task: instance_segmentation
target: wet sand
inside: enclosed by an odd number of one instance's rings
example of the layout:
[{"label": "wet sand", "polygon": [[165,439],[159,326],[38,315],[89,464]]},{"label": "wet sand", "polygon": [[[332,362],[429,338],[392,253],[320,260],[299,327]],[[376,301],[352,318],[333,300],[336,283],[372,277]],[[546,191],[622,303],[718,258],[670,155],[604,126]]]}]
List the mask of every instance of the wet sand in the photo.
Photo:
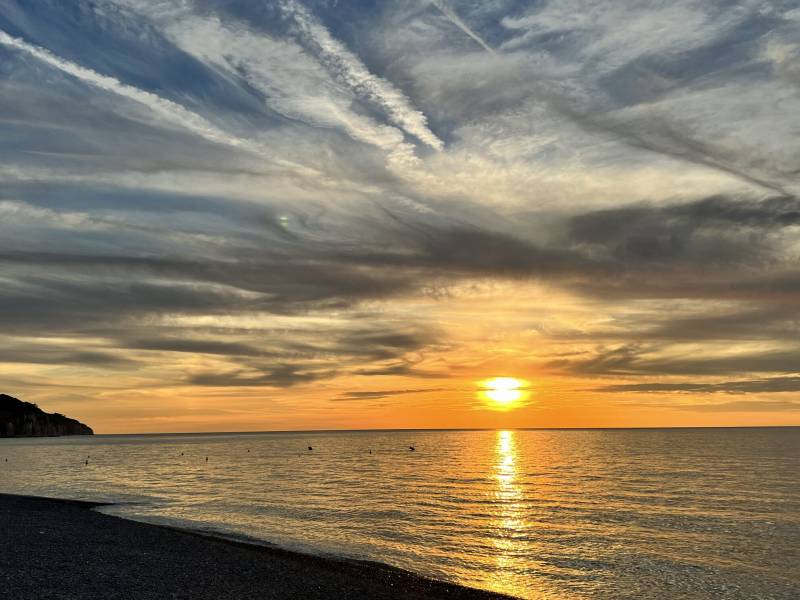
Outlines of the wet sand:
[{"label": "wet sand", "polygon": [[0,494],[0,597],[20,600],[205,599],[326,599],[330,598],[411,599],[455,598],[469,600],[499,600],[509,597],[427,579],[401,570],[377,564],[317,557],[266,547],[208,537],[197,533],[131,521],[89,510],[98,505],[92,503]]}]

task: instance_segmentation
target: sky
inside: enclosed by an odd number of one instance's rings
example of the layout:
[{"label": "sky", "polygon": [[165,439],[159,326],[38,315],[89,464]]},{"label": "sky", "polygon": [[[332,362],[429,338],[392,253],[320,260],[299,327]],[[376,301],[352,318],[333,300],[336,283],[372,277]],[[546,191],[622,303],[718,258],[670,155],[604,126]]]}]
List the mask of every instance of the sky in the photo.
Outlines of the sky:
[{"label": "sky", "polygon": [[[366,428],[733,426],[800,424],[800,9],[794,1],[452,0],[377,2],[334,0],[4,0],[0,5],[0,391],[83,420],[101,433]],[[492,377],[514,377],[519,389],[514,403],[492,402],[483,389]]]}]

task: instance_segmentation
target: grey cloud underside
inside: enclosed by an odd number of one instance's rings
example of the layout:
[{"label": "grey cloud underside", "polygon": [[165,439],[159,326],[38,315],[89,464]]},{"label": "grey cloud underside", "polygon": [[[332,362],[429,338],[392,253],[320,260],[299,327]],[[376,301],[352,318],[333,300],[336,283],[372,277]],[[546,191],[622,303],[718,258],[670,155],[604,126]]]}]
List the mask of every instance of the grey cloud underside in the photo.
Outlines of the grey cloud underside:
[{"label": "grey cloud underside", "polygon": [[[315,343],[312,334],[305,345],[282,340],[275,348],[261,340],[194,339],[195,331],[154,328],[151,338],[131,337],[125,330],[162,315],[298,314],[356,307],[363,301],[396,298],[421,293],[431,285],[447,286],[475,278],[538,279],[580,291],[599,301],[605,293],[612,297],[735,299],[746,307],[723,315],[660,317],[655,324],[627,323],[625,329],[609,332],[609,337],[660,343],[720,339],[782,339],[796,341],[800,276],[780,256],[781,237],[798,225],[798,201],[781,197],[747,202],[717,197],[686,204],[663,207],[642,205],[617,211],[609,210],[564,217],[561,237],[546,247],[504,233],[459,225],[433,225],[410,215],[369,224],[383,244],[320,242],[314,235],[315,223],[307,222],[304,229],[285,233],[274,219],[265,215],[260,227],[264,237],[244,234],[221,248],[220,257],[197,258],[123,254],[121,243],[115,255],[9,251],[0,253],[3,272],[15,282],[0,293],[0,318],[7,333],[28,333],[44,326],[50,331],[115,337],[118,349],[223,355],[246,367],[246,372],[214,373],[189,376],[189,382],[200,385],[291,385],[329,377],[339,371],[315,363],[321,356],[347,365],[349,359],[363,364],[355,372],[366,375],[425,375],[401,360],[404,353],[436,344],[436,336],[398,330],[396,325],[373,325],[375,329],[334,336],[334,346]],[[582,374],[771,372],[790,371],[797,363],[797,349],[732,359],[643,360],[630,348],[604,354],[587,361],[556,361],[552,365]],[[129,232],[131,246],[144,245],[151,231]],[[269,365],[282,360],[296,361],[275,370]],[[364,368],[363,361],[383,364]]]},{"label": "grey cloud underside", "polygon": [[412,377],[416,379],[441,379],[446,378],[451,374],[446,370],[441,369],[437,370],[421,370],[414,367],[417,361],[413,360],[403,359],[404,360],[391,362],[382,366],[355,369],[352,374],[363,376],[373,377],[390,376],[397,376]]},{"label": "grey cloud underside", "polygon": [[[800,201],[784,198],[747,202],[717,197],[686,204],[666,207],[642,206],[565,217],[561,235],[546,246],[514,235],[453,222],[433,224],[415,215],[402,220],[363,219],[371,239],[354,230],[326,231],[335,241],[320,240],[310,222],[303,231],[285,229],[267,214],[254,230],[241,223],[238,238],[200,239],[215,256],[199,257],[148,254],[136,249],[177,233],[164,227],[129,232],[119,239],[120,231],[60,231],[54,245],[74,241],[76,247],[85,244],[85,252],[72,254],[46,248],[47,240],[37,242],[41,250],[21,251],[10,248],[0,251],[0,260],[16,278],[19,287],[6,288],[7,309],[18,319],[31,303],[46,317],[47,306],[60,304],[83,313],[103,314],[103,306],[144,313],[160,307],[191,312],[213,310],[258,310],[287,313],[319,303],[345,304],[360,300],[407,294],[439,277],[449,283],[466,277],[539,278],[594,292],[638,296],[737,297],[756,300],[793,299],[800,290],[800,275],[791,256],[783,254],[783,245],[793,240],[800,222]],[[731,327],[742,315],[708,317],[709,322]],[[98,253],[113,236],[117,239],[115,254]],[[52,278],[52,273],[63,268],[76,276],[70,279]],[[776,315],[753,310],[752,317]],[[791,306],[776,313],[792,316]]]},{"label": "grey cloud underside", "polygon": [[[796,197],[777,197],[759,201],[736,200],[723,197],[713,197],[685,204],[662,207],[638,206],[606,210],[573,217],[569,224],[569,238],[594,255],[610,258],[635,268],[643,263],[658,266],[680,265],[691,268],[759,266],[779,261],[782,249],[779,244],[792,240],[796,236],[800,222],[800,203]],[[795,266],[790,259],[785,266],[790,270]]]},{"label": "grey cloud underside", "polygon": [[332,401],[341,402],[367,400],[389,398],[396,396],[410,394],[439,392],[444,390],[444,388],[421,388],[417,389],[384,390],[372,391],[355,391],[347,392],[340,396],[332,399]]},{"label": "grey cloud underside", "polygon": [[231,386],[236,387],[275,387],[284,388],[296,385],[311,383],[318,380],[331,378],[336,375],[336,371],[330,370],[315,370],[294,364],[287,364],[279,363],[270,365],[263,369],[258,369],[256,374],[240,371],[236,371],[221,373],[202,373],[191,376],[188,382],[193,385],[223,387]]},{"label": "grey cloud underside", "polygon": [[44,344],[15,345],[13,342],[0,349],[0,363],[55,364],[78,365],[105,368],[131,368],[136,366],[137,362],[126,357],[109,352],[93,351],[76,351],[68,349],[62,349]]},{"label": "grey cloud underside", "polygon": [[795,373],[798,368],[798,353],[800,349],[795,342],[785,349],[768,351],[750,351],[733,356],[719,355],[697,356],[688,350],[685,357],[665,358],[657,356],[658,347],[644,347],[636,345],[626,345],[609,349],[600,349],[589,358],[569,360],[561,359],[550,362],[550,367],[564,369],[579,375],[615,375],[620,376],[641,375],[703,375],[708,376],[741,374],[746,373]]},{"label": "grey cloud underside", "polygon": [[[659,308],[617,315],[609,327],[549,334],[557,342],[597,342],[595,351],[550,361],[552,370],[587,376],[718,375],[795,373],[800,362],[800,295],[797,137],[789,121],[797,89],[795,15],[766,5],[729,18],[724,3],[674,3],[682,22],[654,15],[664,39],[635,39],[598,17],[594,4],[575,12],[574,29],[562,17],[570,4],[498,5],[458,4],[370,7],[330,3],[168,2],[158,5],[144,0],[65,2],[5,2],[0,14],[0,152],[0,327],[9,338],[0,362],[81,366],[113,370],[197,357],[216,366],[181,366],[171,382],[196,385],[284,387],[311,383],[344,374],[441,378],[449,372],[422,366],[420,356],[448,345],[424,316],[394,310],[392,305],[420,296],[446,298],[448,290],[476,280],[542,281],[604,308],[645,301]],[[446,177],[457,156],[477,156],[486,172],[507,167],[521,156],[533,172],[575,167],[590,174],[635,164],[699,169],[710,177],[728,177],[724,192],[698,192],[664,178],[660,197],[594,201],[591,190],[555,201],[531,183],[522,202],[502,207],[462,191],[430,193],[425,177]],[[722,342],[773,344],[768,348],[748,347],[732,358],[716,351],[676,358],[677,344]],[[181,324],[179,318],[296,319],[293,326]],[[637,4],[627,9],[639,26],[650,18]],[[414,390],[365,392],[370,400]],[[44,335],[72,340],[31,343]],[[317,326],[298,324],[304,319],[327,321]],[[748,93],[740,104],[727,100]]]},{"label": "grey cloud underside", "polygon": [[596,391],[615,392],[660,393],[686,392],[691,393],[715,393],[738,394],[763,393],[791,393],[800,392],[800,377],[793,376],[775,377],[763,379],[727,381],[719,383],[661,383],[657,382],[613,385],[596,388]]}]

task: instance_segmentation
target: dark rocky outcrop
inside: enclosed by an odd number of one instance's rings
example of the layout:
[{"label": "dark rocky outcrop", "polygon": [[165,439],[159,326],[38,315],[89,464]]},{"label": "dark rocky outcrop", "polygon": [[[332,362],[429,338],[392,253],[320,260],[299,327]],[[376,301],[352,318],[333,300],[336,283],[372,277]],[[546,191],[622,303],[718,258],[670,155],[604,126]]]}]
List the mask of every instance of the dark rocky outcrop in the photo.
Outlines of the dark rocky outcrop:
[{"label": "dark rocky outcrop", "polygon": [[0,394],[0,437],[24,437],[47,436],[76,435],[93,435],[93,429],[80,422],[58,413],[49,414],[43,411],[35,404],[25,402],[4,394]]}]

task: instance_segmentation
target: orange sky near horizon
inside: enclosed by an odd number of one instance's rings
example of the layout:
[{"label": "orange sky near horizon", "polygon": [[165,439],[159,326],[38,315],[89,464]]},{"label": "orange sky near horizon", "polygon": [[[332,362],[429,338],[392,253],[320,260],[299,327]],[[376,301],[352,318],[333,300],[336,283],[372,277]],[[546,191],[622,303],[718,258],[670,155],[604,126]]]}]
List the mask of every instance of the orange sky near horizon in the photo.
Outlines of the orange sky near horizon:
[{"label": "orange sky near horizon", "polygon": [[[19,397],[39,403],[45,410],[62,412],[86,422],[99,433],[135,433],[337,429],[470,428],[569,428],[763,426],[800,425],[798,411],[748,411],[752,404],[737,404],[746,397],[741,393],[676,391],[615,391],[608,388],[641,383],[642,377],[579,372],[587,360],[596,359],[598,335],[609,335],[630,311],[643,312],[645,306],[605,305],[606,314],[598,315],[596,304],[532,283],[494,283],[456,291],[445,299],[415,298],[396,310],[413,312],[437,331],[437,341],[423,354],[409,353],[402,358],[415,367],[411,374],[360,375],[363,364],[342,365],[342,372],[324,380],[281,387],[258,385],[226,386],[170,384],[177,374],[213,367],[218,357],[192,353],[158,352],[132,353],[131,359],[148,362],[147,369],[72,371],[68,366],[57,369],[62,386],[42,386]],[[499,407],[484,396],[485,380],[495,377],[519,377],[527,396],[509,407]],[[657,385],[684,382],[685,376],[650,376],[645,379]],[[718,377],[692,378],[713,386],[728,380]],[[335,358],[324,356],[317,359],[327,368],[336,368]],[[780,402],[783,394],[778,393],[760,400]],[[40,367],[30,367],[31,375],[43,372]]]},{"label": "orange sky near horizon", "polygon": [[[241,395],[209,391],[176,391],[164,398],[165,389],[146,400],[139,393],[125,398],[115,394],[104,395],[99,401],[59,402],[55,396],[37,399],[44,410],[61,412],[90,424],[98,434],[195,432],[365,429],[435,429],[594,428],[796,426],[800,426],[800,419],[766,412],[729,411],[719,412],[693,410],[693,405],[680,395],[664,397],[660,406],[649,408],[636,407],[636,397],[624,404],[610,401],[603,395],[591,396],[586,394],[576,397],[554,391],[534,391],[528,404],[506,411],[498,411],[483,405],[476,385],[472,393],[462,389],[387,397],[385,402],[364,402],[355,407],[341,408],[329,398],[314,399],[314,391],[245,392]],[[311,404],[308,408],[295,408]]]}]

